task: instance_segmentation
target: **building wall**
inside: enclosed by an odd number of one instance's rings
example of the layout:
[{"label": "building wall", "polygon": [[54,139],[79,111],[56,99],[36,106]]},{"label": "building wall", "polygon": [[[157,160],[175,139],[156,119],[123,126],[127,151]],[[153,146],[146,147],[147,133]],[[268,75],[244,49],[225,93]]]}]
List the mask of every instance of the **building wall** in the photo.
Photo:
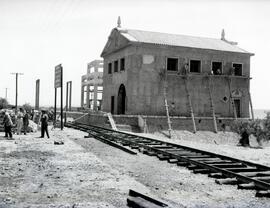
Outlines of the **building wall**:
[{"label": "building wall", "polygon": [[[111,108],[111,96],[115,96],[115,110],[117,105],[117,101],[118,91],[121,84],[125,85],[127,95],[126,108],[126,114],[163,115],[165,115],[164,96],[164,80],[167,57],[179,58],[179,72],[173,72],[167,71],[167,98],[171,115],[185,116],[189,116],[189,110],[187,96],[185,89],[184,76],[181,76],[185,63],[189,63],[189,59],[201,60],[201,72],[197,75],[190,73],[192,76],[188,80],[188,87],[191,97],[192,104],[195,116],[211,116],[210,99],[208,87],[208,83],[209,79],[202,74],[211,74],[211,61],[221,61],[223,64],[223,74],[227,75],[231,73],[232,63],[243,63],[243,76],[244,77],[232,77],[231,91],[240,90],[241,94],[241,117],[249,117],[249,99],[248,95],[249,87],[249,79],[242,78],[250,76],[250,56],[247,54],[200,49],[187,48],[183,47],[155,46],[148,44],[139,44],[136,46],[130,46],[116,52],[110,54],[104,57],[104,97],[103,110],[109,112]],[[212,81],[212,91],[216,114],[223,117],[233,117],[233,109],[229,99],[227,102],[223,101],[224,97],[230,98],[229,84],[227,76],[222,76],[213,75],[211,79]],[[108,63],[125,56],[125,71],[108,74]]]}]

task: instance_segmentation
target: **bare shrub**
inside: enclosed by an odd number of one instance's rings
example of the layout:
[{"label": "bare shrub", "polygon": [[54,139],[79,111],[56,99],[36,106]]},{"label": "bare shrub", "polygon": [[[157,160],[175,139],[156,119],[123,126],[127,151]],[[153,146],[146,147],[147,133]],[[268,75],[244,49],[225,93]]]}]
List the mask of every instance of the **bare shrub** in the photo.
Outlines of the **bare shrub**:
[{"label": "bare shrub", "polygon": [[270,113],[269,111],[264,119],[257,119],[253,121],[249,120],[237,120],[232,123],[231,127],[232,131],[237,132],[235,133],[241,134],[246,130],[249,135],[251,134],[255,136],[258,143],[260,146],[262,143],[262,141],[269,141],[270,139]]}]

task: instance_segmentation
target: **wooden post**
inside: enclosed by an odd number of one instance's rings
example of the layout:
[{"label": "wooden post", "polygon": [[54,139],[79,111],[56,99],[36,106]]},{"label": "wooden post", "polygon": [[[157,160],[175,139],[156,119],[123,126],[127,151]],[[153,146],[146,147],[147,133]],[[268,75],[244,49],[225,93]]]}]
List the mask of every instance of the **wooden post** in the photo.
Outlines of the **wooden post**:
[{"label": "wooden post", "polygon": [[235,120],[237,120],[237,115],[235,105],[234,100],[232,96],[231,83],[231,79],[232,78],[228,77],[229,85],[230,97],[230,101],[232,105],[234,116]]},{"label": "wooden post", "polygon": [[254,114],[252,102],[251,95],[249,91],[248,93],[249,97],[249,101],[251,109],[252,119],[254,122]]},{"label": "wooden post", "polygon": [[187,97],[190,110],[190,114],[192,119],[193,127],[193,131],[195,134],[197,130],[196,129],[196,125],[194,116],[192,104],[191,99],[188,88],[188,82],[187,84],[188,80],[188,74],[185,78],[184,76],[185,91],[186,90]]},{"label": "wooden post", "polygon": [[61,102],[60,100],[61,104],[61,130],[63,130],[63,68],[61,67],[62,68],[61,73]]},{"label": "wooden post", "polygon": [[167,88],[168,88],[167,84],[168,86],[167,81],[167,71],[165,72],[164,83],[164,99],[166,112],[168,127],[169,138],[171,138],[171,132],[172,130],[170,117],[169,112],[167,100]]},{"label": "wooden post", "polygon": [[69,82],[66,82],[66,104],[65,111],[66,111],[70,110],[68,108],[68,101],[69,91],[68,93],[69,89],[69,86],[68,88]]},{"label": "wooden post", "polygon": [[72,92],[72,81],[69,81],[69,111],[71,111],[71,106]]},{"label": "wooden post", "polygon": [[211,76],[208,76],[208,86],[210,98],[210,102],[212,114],[213,119],[214,131],[216,133],[218,132],[217,128],[216,117],[215,112],[215,108],[212,95],[211,84]]}]

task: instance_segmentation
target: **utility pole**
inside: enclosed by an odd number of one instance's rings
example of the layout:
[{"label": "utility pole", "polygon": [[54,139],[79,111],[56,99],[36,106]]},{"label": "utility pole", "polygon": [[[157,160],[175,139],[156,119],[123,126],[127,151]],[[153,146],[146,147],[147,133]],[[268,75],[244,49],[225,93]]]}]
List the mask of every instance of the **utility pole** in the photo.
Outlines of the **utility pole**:
[{"label": "utility pole", "polygon": [[7,94],[8,88],[5,88],[5,98],[7,101]]},{"label": "utility pole", "polygon": [[23,73],[11,73],[12,75],[16,75],[16,90],[15,103],[15,107],[16,113],[17,111],[18,105],[17,107],[18,103],[18,75],[23,75]]},{"label": "utility pole", "polygon": [[67,83],[66,81],[66,111],[71,111],[71,102],[72,88],[72,81],[68,81]]},{"label": "utility pole", "polygon": [[36,82],[36,88],[35,103],[35,110],[39,110],[39,99],[40,95],[39,97],[40,91],[40,79],[37,79]]}]

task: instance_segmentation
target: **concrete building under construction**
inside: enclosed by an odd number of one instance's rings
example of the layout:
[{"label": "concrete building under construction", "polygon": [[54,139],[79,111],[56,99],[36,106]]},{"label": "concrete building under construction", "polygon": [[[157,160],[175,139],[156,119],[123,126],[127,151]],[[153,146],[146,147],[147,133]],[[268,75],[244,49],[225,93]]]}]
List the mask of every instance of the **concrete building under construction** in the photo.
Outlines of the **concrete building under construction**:
[{"label": "concrete building under construction", "polygon": [[102,102],[103,82],[103,61],[101,60],[95,60],[87,64],[87,74],[83,75],[81,79],[81,107],[83,108],[90,109],[96,111],[101,109]]},{"label": "concrete building under construction", "polygon": [[188,36],[145,31],[121,28],[120,24],[111,31],[110,35],[101,55],[104,59],[103,92],[103,111],[110,112],[114,114],[149,115],[166,115],[166,106],[171,116],[219,117],[228,118],[247,118],[250,116],[249,111],[249,104],[251,103],[249,91],[250,83],[250,58],[253,54],[238,47],[237,43],[226,40],[224,30],[219,39]]}]

